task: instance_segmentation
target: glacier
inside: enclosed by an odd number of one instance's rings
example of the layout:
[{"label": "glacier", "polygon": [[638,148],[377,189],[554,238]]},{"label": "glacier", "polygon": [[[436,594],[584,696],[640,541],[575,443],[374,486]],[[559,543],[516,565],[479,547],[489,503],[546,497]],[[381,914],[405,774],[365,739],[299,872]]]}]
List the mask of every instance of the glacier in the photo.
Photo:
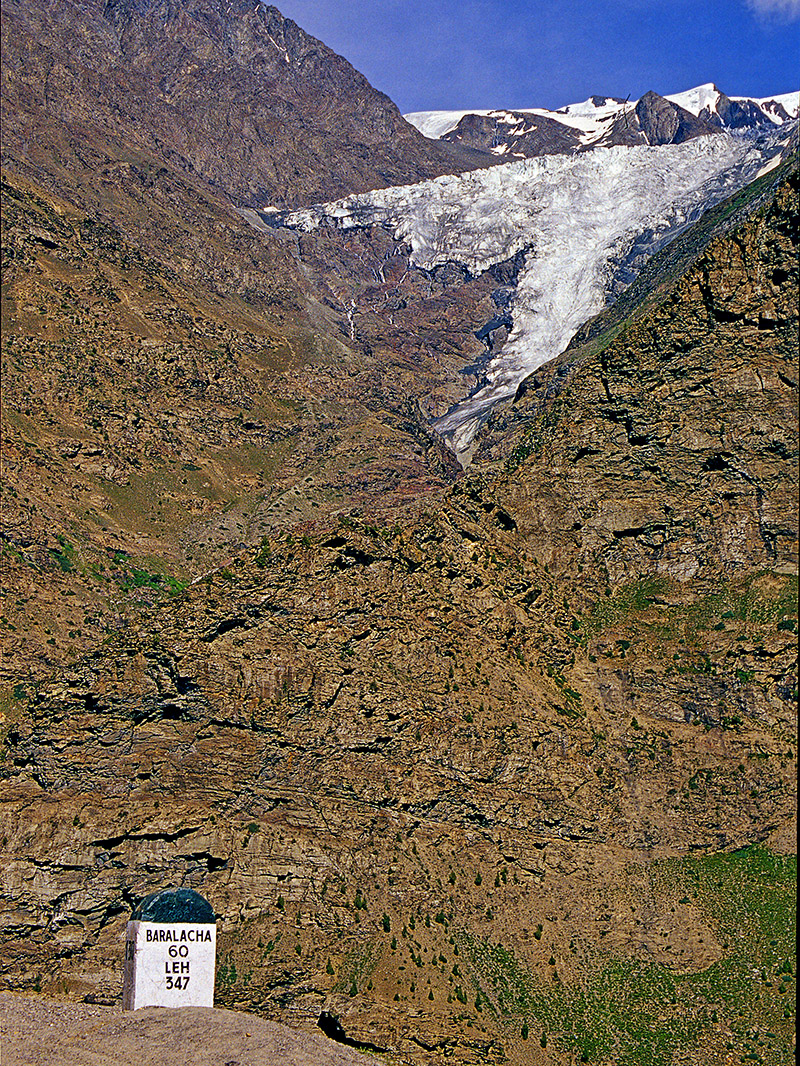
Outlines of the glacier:
[{"label": "glacier", "polygon": [[702,137],[677,145],[598,148],[589,153],[544,156],[414,184],[369,192],[289,213],[282,224],[310,231],[325,221],[342,229],[380,224],[411,245],[413,262],[424,270],[449,261],[464,264],[474,275],[525,250],[526,256],[511,307],[513,325],[505,346],[486,366],[482,384],[432,424],[464,465],[470,460],[475,434],[497,404],[513,396],[522,380],[564,350],[578,329],[610,300],[623,263],[628,281],[646,257],[667,243],[708,209],[756,177],[777,150],[778,134],[756,136],[722,134]]}]

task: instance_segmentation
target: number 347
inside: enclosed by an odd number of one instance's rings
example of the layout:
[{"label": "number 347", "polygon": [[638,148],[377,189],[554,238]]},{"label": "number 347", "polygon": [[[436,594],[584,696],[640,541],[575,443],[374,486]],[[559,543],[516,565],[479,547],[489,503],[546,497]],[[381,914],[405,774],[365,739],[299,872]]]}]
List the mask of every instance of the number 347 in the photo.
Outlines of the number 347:
[{"label": "number 347", "polygon": [[187,988],[189,983],[190,978],[188,976],[182,977],[176,977],[166,976],[166,987],[168,990],[173,989],[178,989],[178,990]]}]

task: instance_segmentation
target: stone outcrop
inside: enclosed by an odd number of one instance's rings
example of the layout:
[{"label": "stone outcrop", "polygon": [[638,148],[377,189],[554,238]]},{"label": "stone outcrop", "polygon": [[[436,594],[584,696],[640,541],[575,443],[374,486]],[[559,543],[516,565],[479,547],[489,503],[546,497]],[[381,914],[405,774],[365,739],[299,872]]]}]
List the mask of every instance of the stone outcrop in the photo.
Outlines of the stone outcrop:
[{"label": "stone outcrop", "polygon": [[58,174],[66,187],[95,170],[144,169],[149,181],[158,181],[160,168],[248,206],[299,204],[332,199],[354,191],[412,181],[488,163],[490,159],[426,140],[402,118],[396,106],[345,61],[273,7],[241,0],[223,6],[210,0],[175,3],[163,0],[47,4],[12,2],[3,8],[3,77],[4,153],[35,179],[42,167]]},{"label": "stone outcrop", "polygon": [[[489,427],[474,472],[418,512],[388,523],[346,518],[330,528],[270,536],[49,682],[9,704],[3,816],[6,982],[113,1001],[119,990],[117,944],[131,906],[147,892],[168,882],[200,888],[221,916],[218,1001],[313,1026],[325,1014],[358,1046],[379,1049],[393,1062],[520,1062],[563,1062],[588,1050],[566,1026],[576,990],[615,964],[668,981],[704,1020],[681,1051],[688,1062],[723,1062],[731,1030],[711,1020],[713,995],[681,975],[740,970],[747,941],[719,921],[729,866],[717,866],[713,892],[693,854],[747,849],[758,841],[786,851],[793,817],[795,637],[792,459],[796,452],[792,367],[796,352],[795,179],[743,226],[712,244],[670,295],[559,376],[524,391],[508,418]],[[786,1038],[776,983],[764,1001],[776,1038]],[[735,891],[748,893],[761,877],[755,864]],[[642,1040],[617,1020],[614,1040]],[[572,1003],[561,1021],[555,1003]]]},{"label": "stone outcrop", "polygon": [[678,105],[649,90],[638,102],[634,110],[642,133],[646,143],[652,145],[680,143],[695,137],[714,133],[720,126],[703,115],[695,116]]},{"label": "stone outcrop", "polygon": [[533,115],[524,112],[504,111],[499,113],[486,115],[468,114],[461,119],[456,127],[441,138],[442,142],[462,145],[483,151],[493,152],[500,158],[508,158],[554,154],[578,150],[581,143],[580,132],[546,116]]}]

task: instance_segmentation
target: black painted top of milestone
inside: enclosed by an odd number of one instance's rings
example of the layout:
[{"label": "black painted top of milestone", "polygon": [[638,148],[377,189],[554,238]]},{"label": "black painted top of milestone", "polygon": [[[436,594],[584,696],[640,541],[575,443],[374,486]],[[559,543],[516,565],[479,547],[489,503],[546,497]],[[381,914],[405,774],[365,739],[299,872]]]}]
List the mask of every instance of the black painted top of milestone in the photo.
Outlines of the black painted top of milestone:
[{"label": "black painted top of milestone", "polygon": [[216,918],[213,909],[206,899],[194,890],[189,889],[160,890],[147,896],[135,908],[131,920],[137,920],[160,923],[182,923],[215,924]]}]

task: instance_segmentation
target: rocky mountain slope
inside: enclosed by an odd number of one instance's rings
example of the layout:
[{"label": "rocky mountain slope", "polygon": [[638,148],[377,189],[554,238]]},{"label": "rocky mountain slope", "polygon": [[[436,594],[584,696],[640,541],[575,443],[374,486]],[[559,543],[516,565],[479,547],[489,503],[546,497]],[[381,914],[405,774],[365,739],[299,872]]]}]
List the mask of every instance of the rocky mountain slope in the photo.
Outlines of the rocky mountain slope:
[{"label": "rocky mountain slope", "polygon": [[33,179],[44,169],[70,190],[104,169],[124,168],[135,181],[158,180],[160,170],[202,182],[246,205],[310,202],[352,190],[410,181],[470,165],[467,155],[427,141],[403,120],[394,104],[342,59],[272,7],[240,0],[224,6],[204,0],[181,3],[159,0],[51,4],[9,2],[3,8],[4,152]]},{"label": "rocky mountain slope", "polygon": [[779,164],[658,255],[631,288],[488,419],[465,475],[429,424],[480,382],[486,361],[509,341],[511,301],[532,249],[515,245],[484,262],[418,258],[413,237],[372,218],[353,228],[286,229],[261,209],[439,173],[464,157],[420,139],[350,68],[275,12],[194,0],[187,4],[6,6],[3,204],[4,563],[0,921],[5,988],[113,1004],[120,994],[120,937],[133,905],[152,889],[179,883],[206,892],[221,919],[217,1002],[345,1041],[390,1063],[719,1063],[754,1055],[776,1066],[788,1061],[793,1017],[793,802],[796,732],[797,172]]},{"label": "rocky mountain slope", "polygon": [[[8,733],[4,814],[7,982],[111,999],[118,991],[117,941],[134,899],[168,881],[206,891],[223,919],[219,1000],[313,1026],[323,1014],[336,1017],[347,1038],[396,1062],[435,1062],[443,1052],[462,1062],[635,1062],[645,1046],[655,1061],[719,1062],[760,1045],[768,1062],[786,1062],[789,1034],[788,861],[752,846],[791,847],[795,612],[793,604],[796,309],[796,176],[746,224],[712,244],[668,297],[570,372],[519,397],[513,429],[491,427],[475,471],[419,514],[382,526],[346,518],[329,530],[269,537],[46,685],[17,690]],[[626,1009],[611,1018],[601,986]]]},{"label": "rocky mountain slope", "polygon": [[[400,505],[411,483],[418,492],[439,484],[448,462],[413,404],[438,388],[445,407],[464,390],[462,369],[483,347],[472,334],[487,319],[472,304],[486,299],[490,278],[458,297],[467,315],[456,327],[444,291],[464,284],[464,277],[430,280],[415,270],[402,271],[402,246],[376,238],[373,249],[344,249],[343,278],[328,277],[311,245],[257,232],[242,216],[247,196],[284,195],[270,181],[280,172],[297,198],[411,179],[468,162],[425,141],[351,67],[274,10],[208,5],[5,5],[3,12],[3,349],[6,577],[4,678],[28,669],[36,677],[94,643],[143,602],[160,598],[273,526],[357,505],[366,492]],[[410,343],[404,304],[410,300],[430,323],[427,337]],[[396,326],[383,319],[364,329],[369,311],[397,306]],[[251,118],[256,102],[273,132],[255,130]],[[381,385],[386,365],[397,368],[391,382]],[[353,301],[358,302],[359,336],[353,332]]]},{"label": "rocky mountain slope", "polygon": [[[180,275],[116,228],[11,176],[4,191],[4,420],[6,472],[3,514],[5,544],[4,677],[26,672],[39,677],[104,636],[143,601],[158,599],[276,528],[313,523],[328,514],[377,507],[393,514],[446,482],[456,463],[427,424],[477,382],[477,364],[487,347],[476,335],[497,312],[491,294],[514,281],[520,262],[499,263],[475,278],[457,267],[425,271],[410,264],[410,248],[379,227],[342,241],[337,234],[261,235],[241,220],[215,216],[219,275],[201,282],[187,266]],[[203,232],[189,231],[185,239],[197,246]]]}]

